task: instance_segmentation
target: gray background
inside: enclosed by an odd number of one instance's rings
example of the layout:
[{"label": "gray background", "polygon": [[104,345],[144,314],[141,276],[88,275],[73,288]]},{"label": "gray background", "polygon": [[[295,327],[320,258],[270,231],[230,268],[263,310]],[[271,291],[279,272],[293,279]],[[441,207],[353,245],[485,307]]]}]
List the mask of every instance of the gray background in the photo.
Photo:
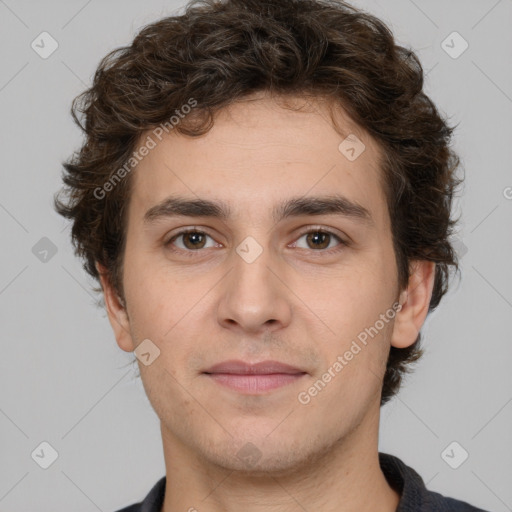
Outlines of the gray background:
[{"label": "gray background", "polygon": [[[163,16],[180,12],[184,2],[156,0],[136,1],[50,1],[0,0],[0,125],[1,157],[0,220],[3,247],[0,256],[0,317],[2,331],[0,369],[0,512],[112,511],[141,499],[164,472],[159,424],[130,363],[133,356],[118,349],[104,312],[95,307],[93,284],[72,254],[69,225],[52,210],[52,194],[60,188],[61,162],[80,146],[81,136],[68,114],[72,99],[88,85],[100,59],[112,49],[129,43],[139,28]],[[512,389],[510,320],[512,304],[512,278],[510,269],[512,204],[512,65],[512,0],[367,0],[354,2],[388,21],[400,42],[416,49],[428,74],[425,88],[434,100],[458,127],[454,144],[461,155],[467,181],[455,209],[462,214],[457,246],[462,256],[462,275],[423,328],[426,354],[400,395],[382,409],[380,450],[399,456],[421,474],[429,488],[496,512],[512,510]],[[40,468],[30,454],[45,440],[58,452],[58,459],[47,469]],[[469,453],[469,458],[457,469],[452,469],[440,455],[453,440]],[[43,30],[49,32],[60,46],[45,60],[30,47]],[[469,43],[469,48],[456,59],[447,54],[440,44],[455,30]],[[57,252],[44,254],[45,237],[52,241]],[[461,40],[451,38],[447,43],[460,51]],[[459,447],[450,453],[455,462],[462,454]]]}]

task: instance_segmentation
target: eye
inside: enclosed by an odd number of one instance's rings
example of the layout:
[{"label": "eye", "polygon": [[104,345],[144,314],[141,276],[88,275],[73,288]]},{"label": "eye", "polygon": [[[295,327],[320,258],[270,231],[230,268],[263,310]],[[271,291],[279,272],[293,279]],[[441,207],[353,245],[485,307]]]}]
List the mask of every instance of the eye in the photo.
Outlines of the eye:
[{"label": "eye", "polygon": [[189,229],[181,231],[175,235],[164,244],[172,249],[170,250],[176,250],[171,246],[175,245],[174,242],[182,238],[182,245],[176,244],[178,248],[183,251],[195,251],[211,247],[215,247],[215,243],[209,246],[206,245],[206,238],[213,240],[209,235],[204,232],[200,231],[196,229]]},{"label": "eye", "polygon": [[349,245],[337,235],[330,231],[322,229],[313,229],[301,235],[298,240],[305,238],[307,247],[300,247],[296,241],[292,246],[307,249],[312,249],[316,251],[329,249],[328,253],[332,248],[332,242],[337,240],[338,244],[333,247]]}]

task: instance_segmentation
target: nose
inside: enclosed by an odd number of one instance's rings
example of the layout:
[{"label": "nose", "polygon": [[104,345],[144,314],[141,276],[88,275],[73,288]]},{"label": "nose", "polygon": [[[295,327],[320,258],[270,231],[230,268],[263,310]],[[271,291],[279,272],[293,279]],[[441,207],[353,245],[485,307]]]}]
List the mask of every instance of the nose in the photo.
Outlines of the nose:
[{"label": "nose", "polygon": [[290,323],[292,311],[290,299],[293,294],[286,284],[286,270],[276,260],[272,260],[269,250],[264,249],[258,257],[252,262],[250,258],[245,259],[237,253],[233,254],[233,267],[223,281],[219,290],[218,321],[223,327],[240,331],[239,334],[246,333],[256,334],[260,332],[274,331],[285,327]]}]

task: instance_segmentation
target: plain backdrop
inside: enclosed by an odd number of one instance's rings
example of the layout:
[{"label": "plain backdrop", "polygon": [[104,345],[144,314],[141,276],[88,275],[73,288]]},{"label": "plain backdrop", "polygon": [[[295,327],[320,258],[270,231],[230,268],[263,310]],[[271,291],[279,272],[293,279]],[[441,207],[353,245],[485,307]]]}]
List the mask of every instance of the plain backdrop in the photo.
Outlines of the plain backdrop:
[{"label": "plain backdrop", "polygon": [[[89,85],[100,58],[113,49],[130,43],[139,28],[160,18],[180,12],[185,2],[165,0],[62,0],[58,1],[0,0],[0,131],[1,154],[0,221],[2,241],[0,256],[0,512],[112,511],[142,499],[164,471],[159,424],[130,362],[134,356],[118,349],[104,311],[96,307],[92,285],[72,251],[69,225],[52,210],[53,195],[61,186],[61,163],[81,144],[81,135],[69,113],[72,99]],[[426,91],[457,127],[454,144],[461,156],[466,182],[455,204],[455,214],[463,213],[455,245],[461,256],[462,279],[453,281],[452,289],[423,327],[425,355],[397,398],[382,409],[380,451],[395,454],[420,473],[430,489],[496,512],[512,511],[512,380],[511,363],[512,273],[510,267],[512,247],[512,30],[512,0],[363,0],[353,2],[388,22],[400,43],[416,50],[427,73]],[[43,442],[50,443],[58,458],[45,470],[37,462],[37,452],[54,453]],[[58,48],[45,59],[30,45],[44,36],[46,52],[58,43]],[[442,455],[447,447],[453,459],[469,458],[454,470]]]}]

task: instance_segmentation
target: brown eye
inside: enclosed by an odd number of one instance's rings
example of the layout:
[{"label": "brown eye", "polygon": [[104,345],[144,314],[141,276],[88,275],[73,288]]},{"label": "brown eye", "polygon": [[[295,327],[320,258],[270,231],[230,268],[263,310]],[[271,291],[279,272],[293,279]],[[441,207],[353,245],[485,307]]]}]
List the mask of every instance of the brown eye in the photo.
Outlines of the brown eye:
[{"label": "brown eye", "polygon": [[182,235],[184,244],[188,249],[200,249],[204,247],[205,239],[205,235],[202,233],[196,232],[187,233]]},{"label": "brown eye", "polygon": [[330,241],[331,235],[327,233],[321,232],[312,232],[308,233],[306,238],[308,243],[311,246],[316,249],[324,249],[328,247]]},{"label": "brown eye", "polygon": [[[211,239],[210,236],[203,232],[196,230],[188,230],[180,232],[171,238],[165,245],[170,246],[172,250],[195,251],[206,248],[207,237]],[[212,247],[216,244],[208,246]]]},{"label": "brown eye", "polygon": [[[295,246],[306,249],[311,249],[315,251],[322,251],[333,248],[336,249],[337,246],[342,245],[347,245],[340,237],[335,234],[328,231],[316,229],[305,233],[300,236],[299,240],[305,237],[306,243],[306,247],[303,246],[301,247],[297,241],[294,245]],[[333,241],[339,242],[333,246],[331,245]]]}]

